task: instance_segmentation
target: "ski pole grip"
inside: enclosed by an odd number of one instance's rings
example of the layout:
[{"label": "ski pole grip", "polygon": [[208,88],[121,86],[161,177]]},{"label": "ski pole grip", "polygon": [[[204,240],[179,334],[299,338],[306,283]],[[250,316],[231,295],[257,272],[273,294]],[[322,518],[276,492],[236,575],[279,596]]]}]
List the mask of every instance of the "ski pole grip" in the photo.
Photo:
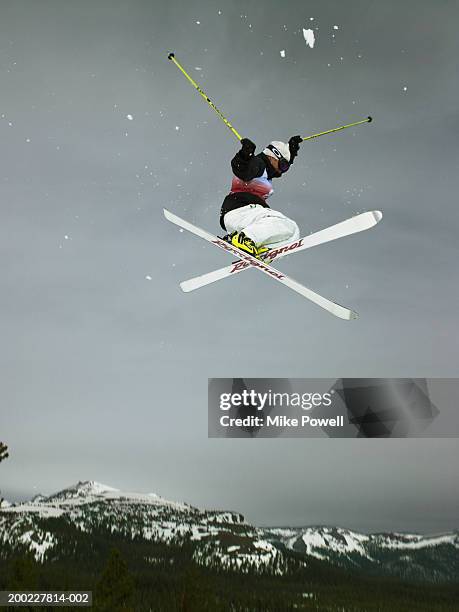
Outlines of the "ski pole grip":
[{"label": "ski pole grip", "polygon": [[175,57],[175,54],[172,52],[171,51],[168,55],[168,59],[171,60]]},{"label": "ski pole grip", "polygon": [[372,122],[373,120],[374,119],[370,116],[368,116],[368,122]]}]

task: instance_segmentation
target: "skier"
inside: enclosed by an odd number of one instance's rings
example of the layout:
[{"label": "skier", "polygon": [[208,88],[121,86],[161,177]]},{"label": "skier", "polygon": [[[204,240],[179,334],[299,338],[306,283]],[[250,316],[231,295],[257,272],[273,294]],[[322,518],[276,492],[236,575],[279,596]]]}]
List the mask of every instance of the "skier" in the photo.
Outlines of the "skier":
[{"label": "skier", "polygon": [[290,167],[299,151],[299,146],[303,139],[300,135],[289,138],[288,144],[280,141],[273,141],[259,155],[254,155],[256,146],[250,139],[244,137],[241,141],[242,147],[232,160],[231,165],[234,174],[230,193],[226,197],[221,207],[220,225],[227,233],[227,239],[236,247],[258,257],[273,247],[299,239],[299,229],[297,224],[280,212],[270,208],[265,200],[273,193],[272,179],[281,177]]}]

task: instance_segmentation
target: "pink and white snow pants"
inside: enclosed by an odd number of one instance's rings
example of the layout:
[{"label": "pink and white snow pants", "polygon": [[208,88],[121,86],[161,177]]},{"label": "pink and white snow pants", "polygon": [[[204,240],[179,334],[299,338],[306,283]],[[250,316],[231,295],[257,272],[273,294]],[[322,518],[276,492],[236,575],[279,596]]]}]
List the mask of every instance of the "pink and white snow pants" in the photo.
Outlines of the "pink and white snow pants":
[{"label": "pink and white snow pants", "polygon": [[292,241],[298,240],[300,235],[298,226],[295,222],[279,212],[262,206],[257,204],[251,204],[229,211],[224,218],[224,224],[229,234],[235,231],[242,231],[258,245],[265,245],[269,247],[278,247]]}]

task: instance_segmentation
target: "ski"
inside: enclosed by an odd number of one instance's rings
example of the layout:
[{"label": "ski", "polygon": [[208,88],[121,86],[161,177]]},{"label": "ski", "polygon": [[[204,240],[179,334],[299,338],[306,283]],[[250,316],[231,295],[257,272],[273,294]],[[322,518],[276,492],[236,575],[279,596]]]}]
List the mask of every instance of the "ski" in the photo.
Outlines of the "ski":
[{"label": "ski", "polygon": [[[278,248],[274,248],[265,254],[264,260],[268,263],[297,252],[319,245],[372,228],[382,219],[382,213],[379,211],[370,211],[358,215],[314,233]],[[180,285],[183,291],[189,292],[236,274],[248,268],[252,265],[240,259],[230,265],[184,281]]]},{"label": "ski", "polygon": [[164,209],[165,218],[169,221],[205,240],[223,250],[239,257],[240,260],[259,270],[284,285],[321,307],[335,316],[346,320],[355,319],[359,315],[351,310],[336,303],[331,301],[309,289],[297,281],[283,274],[265,262],[261,261],[250,255],[241,251],[222,239],[180,218],[166,209]]}]

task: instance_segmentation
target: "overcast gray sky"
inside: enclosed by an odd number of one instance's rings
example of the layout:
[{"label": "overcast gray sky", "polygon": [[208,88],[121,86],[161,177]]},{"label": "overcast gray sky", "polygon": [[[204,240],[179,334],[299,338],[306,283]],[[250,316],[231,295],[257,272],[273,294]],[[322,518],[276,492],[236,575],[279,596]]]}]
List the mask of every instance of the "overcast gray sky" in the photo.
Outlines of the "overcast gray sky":
[{"label": "overcast gray sky", "polygon": [[[457,377],[459,300],[457,272],[459,86],[457,76],[459,5],[453,1],[264,1],[203,2],[18,0],[3,4],[0,24],[1,362],[0,438],[9,444],[12,456],[1,467],[0,485],[5,496],[14,499],[55,491],[80,479],[94,479],[123,489],[149,491],[202,506],[236,509],[258,524],[333,523],[364,530],[397,529],[433,531],[458,527],[457,440],[207,440],[207,377]],[[271,205],[296,219],[305,234],[336,223],[358,211],[381,209],[385,217],[376,229],[284,259],[278,267],[311,288],[359,312],[359,321],[340,321],[253,270],[188,295],[179,291],[179,281],[229,263],[227,255],[170,225],[162,217],[163,206],[217,233],[218,211],[231,179],[229,162],[239,144],[166,56],[171,50],[238,129],[261,147],[271,140],[310,134],[373,115],[374,123],[305,143],[288,177],[276,182]],[[317,42],[312,50],[305,44],[302,28],[314,28]]]}]

